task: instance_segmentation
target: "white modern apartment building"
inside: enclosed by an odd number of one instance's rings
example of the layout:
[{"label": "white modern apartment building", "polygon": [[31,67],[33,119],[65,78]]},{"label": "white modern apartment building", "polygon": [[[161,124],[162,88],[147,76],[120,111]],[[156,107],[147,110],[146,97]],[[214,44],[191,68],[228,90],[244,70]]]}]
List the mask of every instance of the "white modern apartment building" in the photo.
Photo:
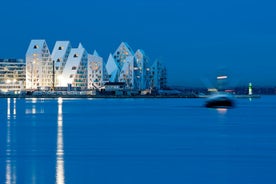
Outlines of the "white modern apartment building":
[{"label": "white modern apartment building", "polygon": [[137,87],[141,90],[149,89],[150,85],[150,71],[149,62],[149,58],[146,56],[144,51],[140,49],[138,49],[135,53],[135,59],[137,67],[136,69],[138,73],[137,76],[139,84],[138,83],[139,87]]},{"label": "white modern apartment building", "polygon": [[139,85],[138,85],[139,83],[137,66],[136,65],[134,56],[129,56],[125,58],[121,71],[120,70],[119,82],[124,82],[126,84],[126,88],[129,89],[134,90],[138,90]]},{"label": "white modern apartment building", "polygon": [[129,56],[134,56],[134,53],[130,46],[125,42],[122,42],[114,53],[113,56],[116,63],[119,69],[121,70],[123,66],[126,61],[126,58]]},{"label": "white modern apartment building", "polygon": [[[149,88],[150,86],[150,74],[149,59],[141,49],[139,49],[134,53],[130,46],[125,42],[122,42],[118,48],[114,53],[113,57],[114,61],[113,60],[112,58],[109,58],[108,62],[112,63],[113,69],[117,70],[118,68],[119,72],[118,80],[114,82],[125,82],[126,84],[126,88],[134,90],[144,90]],[[115,62],[116,66],[115,67],[114,62],[115,60]]]},{"label": "white modern apartment building", "polygon": [[79,44],[78,48],[72,48],[67,60],[61,75],[58,77],[59,81],[59,85],[62,87],[72,86],[73,87],[79,87],[84,90],[85,89],[87,89],[87,67],[88,55],[82,44]]},{"label": "white modern apartment building", "polygon": [[106,69],[102,57],[100,57],[96,50],[95,50],[93,54],[94,55],[88,54],[88,62],[87,77],[88,85],[87,87],[90,91],[90,89],[95,90],[99,90],[103,88],[105,82],[109,82],[109,81]]},{"label": "white modern apartment building", "polygon": [[66,64],[67,64],[67,61],[72,48],[70,42],[68,41],[57,41],[51,54],[54,66],[55,66],[54,71],[55,87],[61,87],[62,85],[62,80],[61,82],[62,76],[62,74]]},{"label": "white modern apartment building", "polygon": [[166,87],[167,83],[167,74],[166,69],[162,63],[158,60],[156,60],[151,67],[150,72],[151,70],[151,89],[164,89]]},{"label": "white modern apartment building", "polygon": [[49,49],[45,40],[32,40],[28,48],[26,55],[26,89],[29,90],[27,89],[35,90],[39,88],[51,88],[53,85],[53,62],[52,62],[50,53]]}]

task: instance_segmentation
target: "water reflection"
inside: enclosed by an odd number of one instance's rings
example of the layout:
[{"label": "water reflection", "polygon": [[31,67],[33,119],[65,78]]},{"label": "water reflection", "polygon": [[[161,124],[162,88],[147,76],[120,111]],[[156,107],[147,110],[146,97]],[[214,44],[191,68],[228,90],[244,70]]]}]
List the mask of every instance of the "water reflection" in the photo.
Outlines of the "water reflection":
[{"label": "water reflection", "polygon": [[11,114],[10,109],[10,104],[11,106],[10,102],[11,104],[10,100],[11,102],[10,98],[7,98],[7,119],[10,120],[10,112]]},{"label": "water reflection", "polygon": [[9,184],[15,184],[16,182],[16,168],[14,162],[13,164],[11,160],[6,160],[6,182],[4,183]]},{"label": "water reflection", "polygon": [[[11,99],[9,98],[7,98],[7,128],[6,147],[6,158],[7,156],[6,163],[6,178],[5,183],[8,184],[12,184],[16,183],[16,167],[15,160],[12,160],[11,158],[13,155],[12,142],[12,138],[11,127],[12,129],[11,122],[11,114],[12,112],[13,116],[14,120],[16,117],[16,98],[13,99],[13,103],[11,105]],[[11,112],[11,108],[13,105],[13,111]]]},{"label": "water reflection", "polygon": [[227,113],[228,109],[226,108],[218,108],[216,109],[217,111],[220,115],[225,115]]},{"label": "water reflection", "polygon": [[16,119],[16,98],[14,98],[13,101],[13,118]]},{"label": "water reflection", "polygon": [[56,159],[56,183],[59,184],[64,184],[65,179],[64,174],[64,157],[63,140],[63,121],[62,106],[62,102],[63,104],[62,98],[58,98],[58,112],[57,123],[58,127],[57,136],[57,142]]},{"label": "water reflection", "polygon": [[[36,98],[31,98],[31,100],[27,99],[27,104],[31,102],[31,107],[27,107],[25,111],[25,114],[43,114],[44,112],[44,107],[42,106],[40,106],[40,109],[38,109],[37,104],[38,99]],[[44,101],[43,97],[41,100],[40,98],[40,102],[44,102]]]}]

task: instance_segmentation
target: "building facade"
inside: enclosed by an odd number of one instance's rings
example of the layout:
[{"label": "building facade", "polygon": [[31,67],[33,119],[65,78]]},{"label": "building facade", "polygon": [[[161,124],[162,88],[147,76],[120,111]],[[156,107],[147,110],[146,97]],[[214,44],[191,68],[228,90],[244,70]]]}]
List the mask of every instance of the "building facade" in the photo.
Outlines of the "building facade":
[{"label": "building facade", "polygon": [[109,81],[106,69],[102,57],[101,58],[95,50],[93,54],[94,55],[88,54],[88,69],[87,78],[88,84],[87,88],[90,90],[99,90],[103,88],[105,83]]},{"label": "building facade", "polygon": [[43,89],[44,88],[51,88],[53,85],[53,63],[51,59],[51,55],[49,49],[45,40],[32,40],[28,48],[26,55],[26,89],[29,90],[35,90],[39,88]]},{"label": "building facade", "polygon": [[26,67],[25,61],[22,59],[0,59],[0,90],[3,92],[13,91],[17,92],[21,91],[25,89]]},{"label": "building facade", "polygon": [[68,58],[72,48],[70,42],[68,41],[57,41],[55,44],[54,48],[51,55],[52,59],[54,63],[53,63],[55,67],[54,69],[54,73],[55,87],[61,87],[62,85],[61,77],[65,66],[67,62]]},{"label": "building facade", "polygon": [[167,74],[166,67],[158,60],[156,60],[151,67],[150,71],[151,71],[150,77],[151,79],[150,83],[151,85],[151,89],[157,89],[157,90],[161,89],[165,89],[167,85]]},{"label": "building facade", "polygon": [[121,70],[123,66],[126,61],[126,58],[130,56],[134,56],[134,53],[130,46],[125,42],[122,42],[114,53],[113,56],[116,63],[119,69]]},{"label": "building facade", "polygon": [[137,68],[134,57],[132,56],[128,56],[125,60],[123,64],[123,66],[120,72],[119,81],[119,82],[123,82],[127,85],[126,86],[127,89],[136,90],[138,89],[138,80],[137,75],[138,77],[138,71],[135,69]]},{"label": "building facade", "polygon": [[79,44],[78,48],[72,48],[65,65],[61,75],[59,78],[59,83],[61,87],[66,87],[70,86],[74,87],[78,87],[83,90],[87,89],[87,67],[88,55],[86,51],[83,46]]},{"label": "building facade", "polygon": [[139,90],[142,90],[149,89],[150,85],[150,71],[149,62],[149,58],[146,56],[144,51],[140,49],[138,49],[135,53],[135,60],[137,64],[137,66],[136,70],[138,71],[138,75],[137,75],[139,86]]},{"label": "building facade", "polygon": [[108,75],[108,78],[110,82],[118,82],[119,74],[120,74],[120,70],[113,56],[112,55],[111,53],[108,58],[106,66],[106,70]]},{"label": "building facade", "polygon": [[92,54],[88,54],[85,48],[80,43],[77,49],[72,47],[69,41],[57,41],[51,54],[45,40],[32,40],[28,48],[26,55],[26,90],[53,89],[63,90],[71,86],[83,90],[97,90],[105,88],[105,83],[113,84],[111,83],[124,83],[125,90],[138,91],[153,89],[161,89],[165,88],[167,79],[166,68],[157,60],[150,68],[149,63],[150,61],[143,50],[139,49],[134,53],[130,46],[126,42],[122,42],[113,54],[110,54],[106,64],[96,51]]}]

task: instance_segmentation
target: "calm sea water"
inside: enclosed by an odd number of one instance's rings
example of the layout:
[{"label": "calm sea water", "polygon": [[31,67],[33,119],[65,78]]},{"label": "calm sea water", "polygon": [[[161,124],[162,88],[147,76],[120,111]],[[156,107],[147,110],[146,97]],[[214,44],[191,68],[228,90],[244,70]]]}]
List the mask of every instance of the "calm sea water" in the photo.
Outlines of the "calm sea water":
[{"label": "calm sea water", "polygon": [[259,183],[276,183],[276,96],[265,96],[259,99],[237,99],[237,108],[229,109],[208,109],[203,107],[204,99],[59,99],[0,99],[0,183],[36,183],[40,184],[59,183],[117,183],[121,184],[140,183],[183,183],[200,184],[204,183],[221,184],[246,183],[250,184]]}]

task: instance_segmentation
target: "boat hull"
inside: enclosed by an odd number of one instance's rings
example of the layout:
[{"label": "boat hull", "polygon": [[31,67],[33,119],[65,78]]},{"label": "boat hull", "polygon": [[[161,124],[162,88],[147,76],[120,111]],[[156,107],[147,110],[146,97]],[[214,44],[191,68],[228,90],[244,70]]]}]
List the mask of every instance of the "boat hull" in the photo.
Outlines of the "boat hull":
[{"label": "boat hull", "polygon": [[206,104],[205,102],[205,107],[211,108],[226,107],[234,107],[235,105],[234,99],[229,95],[215,95],[207,99]]}]

